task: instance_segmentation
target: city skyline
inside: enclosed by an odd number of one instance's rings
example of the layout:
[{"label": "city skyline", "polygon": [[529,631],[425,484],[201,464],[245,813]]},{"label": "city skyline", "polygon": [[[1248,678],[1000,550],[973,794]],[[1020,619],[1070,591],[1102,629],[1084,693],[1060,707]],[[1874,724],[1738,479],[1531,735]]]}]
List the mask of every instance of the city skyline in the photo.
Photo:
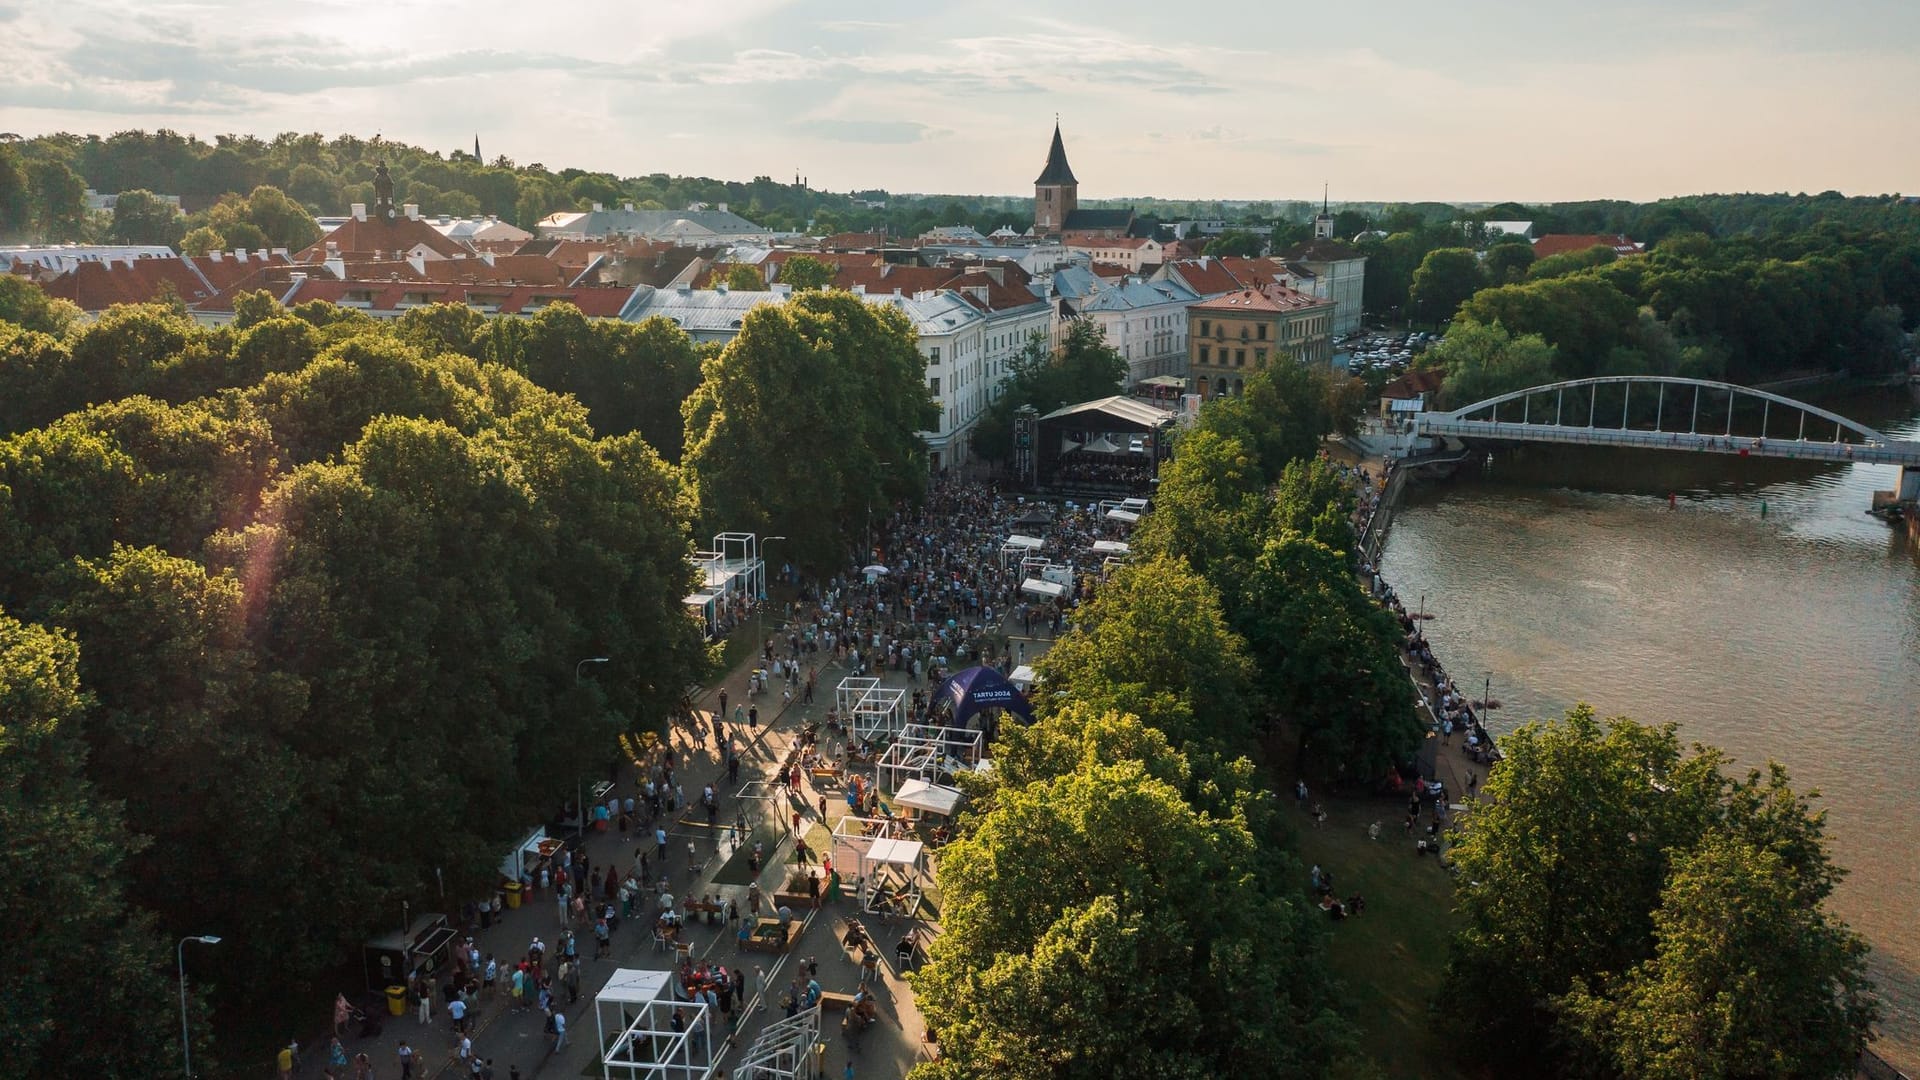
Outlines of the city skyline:
[{"label": "city skyline", "polygon": [[1772,2],[1540,10],[1500,0],[1470,0],[1445,8],[1393,1],[1356,10],[1259,9],[1195,19],[1132,2],[1051,14],[997,0],[964,9],[874,13],[852,4],[743,0],[719,9],[596,1],[549,6],[532,28],[518,6],[489,0],[452,9],[426,0],[330,0],[279,13],[227,1],[130,5],[121,0],[0,0],[0,38],[18,61],[0,76],[0,129],[25,135],[167,127],[201,136],[312,131],[382,136],[447,152],[480,139],[488,156],[631,175],[659,172],[730,179],[805,175],[815,188],[1027,196],[1058,113],[1085,198],[1309,199],[1328,184],[1336,201],[1561,201],[1739,191],[1910,193],[1920,149],[1896,136],[1920,87],[1920,8],[1856,0],[1814,10]]}]

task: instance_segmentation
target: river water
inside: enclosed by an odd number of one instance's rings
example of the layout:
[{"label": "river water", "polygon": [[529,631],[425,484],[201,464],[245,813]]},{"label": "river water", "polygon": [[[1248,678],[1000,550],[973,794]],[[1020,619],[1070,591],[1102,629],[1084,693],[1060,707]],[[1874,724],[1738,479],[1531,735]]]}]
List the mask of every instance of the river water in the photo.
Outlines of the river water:
[{"label": "river water", "polygon": [[[1383,551],[1382,572],[1412,610],[1425,598],[1428,637],[1456,683],[1476,696],[1491,673],[1495,733],[1587,701],[1601,714],[1680,724],[1681,739],[1720,745],[1743,767],[1775,758],[1787,766],[1797,790],[1819,789],[1836,860],[1852,870],[1830,903],[1875,946],[1871,968],[1884,1002],[1879,1053],[1912,1072],[1920,1059],[1920,841],[1920,684],[1920,558],[1900,533],[1865,514],[1873,490],[1891,488],[1898,470],[1877,465],[1824,466],[1713,455],[1572,448],[1516,448],[1446,481],[1410,488]],[[1920,407],[1901,390],[1821,403],[1892,435],[1920,439]]]}]

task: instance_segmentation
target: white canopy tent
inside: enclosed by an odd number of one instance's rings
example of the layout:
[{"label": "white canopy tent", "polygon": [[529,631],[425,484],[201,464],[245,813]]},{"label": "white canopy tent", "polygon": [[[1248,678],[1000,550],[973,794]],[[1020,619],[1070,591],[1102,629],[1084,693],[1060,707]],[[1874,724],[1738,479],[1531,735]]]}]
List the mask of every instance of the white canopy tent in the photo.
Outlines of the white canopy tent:
[{"label": "white canopy tent", "polygon": [[849,814],[836,821],[832,836],[834,864],[839,867],[856,867],[875,841],[893,838],[900,830],[900,824],[891,819],[859,817]]},{"label": "white canopy tent", "polygon": [[1005,543],[1006,547],[1030,550],[1037,550],[1044,546],[1044,542],[1041,538],[1020,534],[1010,534]]},{"label": "white canopy tent", "polygon": [[1009,681],[1018,689],[1024,693],[1030,690],[1038,681],[1038,677],[1034,668],[1029,665],[1020,665],[1015,667],[1009,677]]},{"label": "white canopy tent", "polygon": [[[610,1080],[708,1080],[717,1062],[714,1052],[716,1033],[703,1003],[675,1000],[672,990],[673,972],[623,968],[615,970],[595,998],[596,1029],[602,1051],[602,1078]],[[682,1017],[682,1030],[674,1030],[673,1020],[676,1012]]]},{"label": "white canopy tent", "polygon": [[1107,519],[1127,524],[1137,523],[1140,517],[1139,513],[1129,510],[1117,507],[1106,512]]},{"label": "white canopy tent", "polygon": [[1058,583],[1029,577],[1023,580],[1021,587],[1023,593],[1046,599],[1058,599],[1065,596],[1067,591],[1066,587]]},{"label": "white canopy tent", "polygon": [[875,840],[860,858],[858,866],[860,877],[865,886],[861,891],[864,911],[876,914],[913,916],[918,910],[926,878],[925,849],[921,841],[889,838]]},{"label": "white canopy tent", "polygon": [[953,814],[964,797],[963,793],[953,788],[931,783],[925,780],[911,779],[904,782],[892,798],[895,804],[918,812],[949,816]]},{"label": "white canopy tent", "polygon": [[1101,555],[1125,555],[1130,553],[1130,546],[1127,542],[1110,540],[1095,540],[1091,546],[1094,553]]}]

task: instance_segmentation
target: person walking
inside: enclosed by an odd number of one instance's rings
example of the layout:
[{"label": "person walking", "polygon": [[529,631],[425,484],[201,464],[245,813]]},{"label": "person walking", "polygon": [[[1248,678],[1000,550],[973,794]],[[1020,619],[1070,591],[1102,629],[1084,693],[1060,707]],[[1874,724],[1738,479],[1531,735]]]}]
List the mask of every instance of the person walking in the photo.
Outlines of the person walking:
[{"label": "person walking", "polygon": [[412,1080],[415,1066],[415,1053],[405,1040],[400,1040],[396,1050],[396,1056],[401,1080]]}]

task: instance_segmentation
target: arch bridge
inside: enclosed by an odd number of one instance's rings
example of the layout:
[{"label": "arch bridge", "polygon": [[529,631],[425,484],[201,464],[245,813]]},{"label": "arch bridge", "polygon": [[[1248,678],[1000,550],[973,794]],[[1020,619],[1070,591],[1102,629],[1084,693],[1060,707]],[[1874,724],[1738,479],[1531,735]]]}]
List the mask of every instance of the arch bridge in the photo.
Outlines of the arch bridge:
[{"label": "arch bridge", "polygon": [[1920,442],[1894,438],[1828,410],[1770,392],[1723,382],[1664,376],[1608,376],[1556,382],[1494,397],[1448,412],[1421,412],[1414,416],[1415,431],[1421,435],[1506,441],[1648,448],[1819,461],[1881,464],[1903,466],[1900,499],[1920,497]]}]

